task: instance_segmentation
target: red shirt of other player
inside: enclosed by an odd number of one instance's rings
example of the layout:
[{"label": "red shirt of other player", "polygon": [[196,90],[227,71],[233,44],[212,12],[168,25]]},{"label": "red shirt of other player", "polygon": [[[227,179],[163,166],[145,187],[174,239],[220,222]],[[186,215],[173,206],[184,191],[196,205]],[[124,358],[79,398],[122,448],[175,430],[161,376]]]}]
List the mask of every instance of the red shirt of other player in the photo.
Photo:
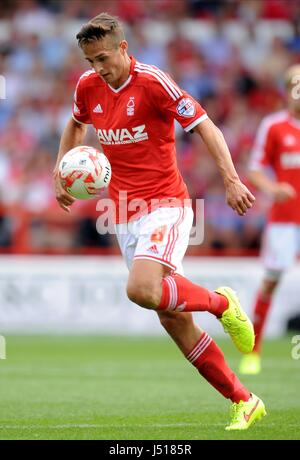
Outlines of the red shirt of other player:
[{"label": "red shirt of other player", "polygon": [[[287,222],[300,224],[300,119],[295,117],[294,111],[291,106],[291,110],[286,110],[267,116],[260,125],[255,144],[253,149],[251,163],[252,177],[254,182],[265,179],[265,184],[266,188],[260,187],[264,190],[270,193],[274,200],[269,216],[269,222]],[[268,166],[275,175],[275,181],[273,184],[268,178],[263,176],[262,170]]]}]

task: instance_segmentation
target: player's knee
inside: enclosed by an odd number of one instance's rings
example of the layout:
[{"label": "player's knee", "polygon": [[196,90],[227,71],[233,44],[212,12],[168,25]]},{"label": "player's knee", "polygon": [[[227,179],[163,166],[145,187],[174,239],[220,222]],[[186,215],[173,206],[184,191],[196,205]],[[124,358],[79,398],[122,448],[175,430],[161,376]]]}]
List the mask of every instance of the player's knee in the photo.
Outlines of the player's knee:
[{"label": "player's knee", "polygon": [[140,306],[145,308],[152,309],[156,309],[160,302],[161,294],[161,290],[160,283],[152,282],[144,282],[136,280],[132,280],[128,282],[127,289],[127,295],[130,300]]},{"label": "player's knee", "polygon": [[158,312],[159,319],[161,324],[168,333],[172,333],[178,330],[186,330],[186,326],[187,327],[193,322],[192,315],[189,313],[162,311],[163,312]]}]

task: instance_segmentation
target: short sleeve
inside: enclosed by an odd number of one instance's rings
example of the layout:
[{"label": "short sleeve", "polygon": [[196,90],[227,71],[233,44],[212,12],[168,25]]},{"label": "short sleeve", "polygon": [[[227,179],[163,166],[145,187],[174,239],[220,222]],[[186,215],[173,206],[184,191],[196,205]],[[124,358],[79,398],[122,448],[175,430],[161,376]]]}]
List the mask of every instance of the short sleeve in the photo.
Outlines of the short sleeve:
[{"label": "short sleeve", "polygon": [[273,164],[274,150],[274,146],[273,123],[272,125],[268,119],[263,120],[258,129],[256,137],[253,146],[250,157],[249,170],[260,170],[267,166],[271,166],[271,168]]},{"label": "short sleeve", "polygon": [[87,124],[91,124],[87,103],[86,93],[85,84],[84,86],[85,81],[84,76],[87,74],[83,74],[80,78],[77,84],[74,95],[73,107],[73,111],[72,116],[74,120],[80,123]]},{"label": "short sleeve", "polygon": [[153,78],[149,79],[149,90],[153,99],[154,99],[156,105],[162,112],[167,113],[177,120],[186,132],[190,131],[197,125],[209,117],[206,112],[199,103],[191,96],[187,92],[183,90],[171,79],[169,75],[159,69],[151,70]]}]

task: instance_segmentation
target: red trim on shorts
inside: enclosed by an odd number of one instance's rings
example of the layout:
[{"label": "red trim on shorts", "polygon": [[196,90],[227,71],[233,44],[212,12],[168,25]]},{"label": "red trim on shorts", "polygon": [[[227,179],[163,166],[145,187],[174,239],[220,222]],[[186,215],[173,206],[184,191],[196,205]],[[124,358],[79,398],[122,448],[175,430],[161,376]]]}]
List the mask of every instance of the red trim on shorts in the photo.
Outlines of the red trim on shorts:
[{"label": "red trim on shorts", "polygon": [[164,256],[166,260],[170,260],[173,248],[171,252],[171,249],[174,245],[178,237],[178,234],[174,242],[174,234],[175,230],[181,222],[182,217],[184,213],[183,214],[183,209],[185,208],[179,208],[180,213],[179,216],[177,220],[172,226],[168,236],[168,241],[167,245],[163,254],[163,258]]},{"label": "red trim on shorts", "polygon": [[176,270],[177,268],[177,267],[170,263],[170,262],[160,258],[152,256],[147,254],[148,255],[141,255],[143,254],[134,256],[134,259],[153,259],[166,265],[172,269],[172,270]]},{"label": "red trim on shorts", "polygon": [[169,257],[168,257],[170,260],[175,247],[175,245],[179,237],[179,227],[182,223],[185,217],[185,210],[186,209],[182,208],[182,214],[179,221],[175,226],[174,229],[174,234],[176,231],[176,235],[171,245]]}]

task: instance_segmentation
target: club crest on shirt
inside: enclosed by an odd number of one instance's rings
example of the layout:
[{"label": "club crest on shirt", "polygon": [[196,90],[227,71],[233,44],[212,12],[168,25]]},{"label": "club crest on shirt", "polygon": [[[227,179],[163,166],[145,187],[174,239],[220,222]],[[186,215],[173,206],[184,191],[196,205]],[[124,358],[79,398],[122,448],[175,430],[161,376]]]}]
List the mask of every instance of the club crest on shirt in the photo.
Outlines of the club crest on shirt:
[{"label": "club crest on shirt", "polygon": [[182,116],[186,117],[190,117],[194,116],[195,112],[195,105],[193,101],[189,98],[185,98],[181,99],[177,106],[177,113]]},{"label": "club crest on shirt", "polygon": [[127,115],[129,116],[133,116],[134,114],[135,104],[134,97],[129,97],[129,100],[127,104]]}]

